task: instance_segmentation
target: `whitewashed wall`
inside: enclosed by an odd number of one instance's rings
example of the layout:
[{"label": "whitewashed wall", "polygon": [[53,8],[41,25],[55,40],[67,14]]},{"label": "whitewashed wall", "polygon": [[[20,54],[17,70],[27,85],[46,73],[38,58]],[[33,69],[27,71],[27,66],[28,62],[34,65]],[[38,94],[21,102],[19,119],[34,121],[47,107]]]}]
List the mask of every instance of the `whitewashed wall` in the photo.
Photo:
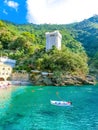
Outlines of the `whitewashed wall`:
[{"label": "whitewashed wall", "polygon": [[46,51],[49,51],[47,50],[52,49],[52,46],[56,46],[56,47],[59,51],[61,48],[61,43],[62,37],[60,33],[58,32],[60,31],[55,31],[53,32],[49,32],[51,33],[47,32],[46,35]]}]

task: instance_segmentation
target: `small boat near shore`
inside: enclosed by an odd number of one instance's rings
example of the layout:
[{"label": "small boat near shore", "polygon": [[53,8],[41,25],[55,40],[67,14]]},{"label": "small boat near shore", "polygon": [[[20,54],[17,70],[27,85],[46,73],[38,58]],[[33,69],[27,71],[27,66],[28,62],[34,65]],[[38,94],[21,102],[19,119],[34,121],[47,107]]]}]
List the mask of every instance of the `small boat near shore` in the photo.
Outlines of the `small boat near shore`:
[{"label": "small boat near shore", "polygon": [[50,100],[50,102],[52,105],[61,106],[72,106],[72,103],[71,102],[63,101]]}]

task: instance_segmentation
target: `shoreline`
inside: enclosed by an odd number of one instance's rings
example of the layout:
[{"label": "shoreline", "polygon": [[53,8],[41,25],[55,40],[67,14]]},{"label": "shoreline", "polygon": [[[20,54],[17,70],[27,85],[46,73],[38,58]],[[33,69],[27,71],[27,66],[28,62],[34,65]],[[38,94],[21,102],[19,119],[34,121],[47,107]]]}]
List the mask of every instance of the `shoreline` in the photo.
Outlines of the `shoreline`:
[{"label": "shoreline", "polygon": [[22,86],[28,85],[32,85],[30,81],[17,81],[13,80],[15,81],[0,81],[0,88],[7,88],[15,86],[19,86],[24,85]]},{"label": "shoreline", "polygon": [[[37,85],[33,84],[29,81],[25,81],[19,80],[21,81],[17,80],[18,81],[14,80],[12,81],[0,81],[0,89],[5,89],[18,86],[27,86],[25,85],[32,86],[45,86],[43,85]],[[90,85],[94,85],[94,86],[98,84],[98,83],[94,84],[88,84]],[[44,85],[47,86],[54,86],[54,85]],[[79,86],[83,85],[83,84],[79,85],[76,86]],[[69,84],[67,85],[64,86],[69,86]],[[60,85],[56,85],[55,86],[59,86]],[[77,84],[72,85],[74,86]],[[85,85],[87,84],[84,84],[84,86]],[[70,84],[71,85],[73,84]]]}]

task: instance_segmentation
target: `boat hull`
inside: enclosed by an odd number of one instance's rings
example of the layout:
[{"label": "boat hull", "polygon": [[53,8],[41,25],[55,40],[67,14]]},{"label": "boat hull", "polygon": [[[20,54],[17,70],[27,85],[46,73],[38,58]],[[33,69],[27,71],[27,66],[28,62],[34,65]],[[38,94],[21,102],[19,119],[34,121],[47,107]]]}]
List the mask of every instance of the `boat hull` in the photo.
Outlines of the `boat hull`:
[{"label": "boat hull", "polygon": [[49,102],[53,105],[60,106],[71,106],[71,103],[70,102],[62,101],[56,101],[52,100]]}]

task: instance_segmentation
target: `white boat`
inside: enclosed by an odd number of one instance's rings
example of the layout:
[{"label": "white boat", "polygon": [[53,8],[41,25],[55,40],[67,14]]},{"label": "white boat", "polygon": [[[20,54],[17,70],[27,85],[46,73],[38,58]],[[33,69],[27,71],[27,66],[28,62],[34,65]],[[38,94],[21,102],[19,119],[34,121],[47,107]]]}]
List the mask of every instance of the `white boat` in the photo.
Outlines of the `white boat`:
[{"label": "white boat", "polygon": [[71,102],[63,101],[50,100],[50,102],[52,105],[61,106],[71,106],[73,104]]}]

